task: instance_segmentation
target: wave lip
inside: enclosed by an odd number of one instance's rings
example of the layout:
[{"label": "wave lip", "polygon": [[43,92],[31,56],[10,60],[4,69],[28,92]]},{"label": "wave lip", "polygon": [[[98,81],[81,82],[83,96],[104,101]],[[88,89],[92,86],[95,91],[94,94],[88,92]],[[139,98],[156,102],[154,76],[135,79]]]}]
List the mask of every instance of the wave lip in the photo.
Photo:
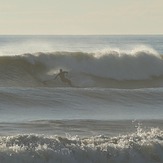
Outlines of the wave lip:
[{"label": "wave lip", "polygon": [[151,51],[134,51],[129,53],[116,51],[111,51],[108,53],[106,53],[99,58],[99,62],[102,62],[100,67],[102,67],[104,72],[108,71],[107,72],[105,76],[106,77],[118,80],[139,80],[148,79],[152,77],[153,76],[159,76],[163,74],[163,62],[162,58],[158,55],[150,52]]},{"label": "wave lip", "polygon": [[26,163],[33,162],[39,162],[43,163],[52,162],[60,163],[61,162],[72,163],[76,163],[89,162],[87,163],[96,162],[106,163],[109,162],[118,163],[123,162],[146,163],[155,163],[163,161],[162,153],[163,145],[163,132],[157,128],[153,128],[148,131],[145,131],[140,128],[138,128],[137,132],[128,135],[124,135],[116,137],[98,136],[93,137],[81,138],[77,136],[73,137],[67,135],[67,137],[54,136],[48,137],[37,135],[21,135],[4,137],[0,137],[0,161],[3,163],[7,163],[14,162],[18,163],[23,161],[24,159]]}]

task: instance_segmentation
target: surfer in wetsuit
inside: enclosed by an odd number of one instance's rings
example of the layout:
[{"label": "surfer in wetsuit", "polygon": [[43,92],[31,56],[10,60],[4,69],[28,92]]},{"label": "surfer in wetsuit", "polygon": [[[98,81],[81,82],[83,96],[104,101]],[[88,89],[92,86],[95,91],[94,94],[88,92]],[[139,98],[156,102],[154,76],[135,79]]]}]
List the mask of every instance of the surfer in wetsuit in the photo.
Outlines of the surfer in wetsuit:
[{"label": "surfer in wetsuit", "polygon": [[60,71],[56,76],[54,79],[57,79],[55,78],[60,77],[61,81],[70,85],[71,86],[72,86],[71,82],[72,81],[65,77],[66,76],[64,75],[69,73],[67,71],[63,71],[61,68]]}]

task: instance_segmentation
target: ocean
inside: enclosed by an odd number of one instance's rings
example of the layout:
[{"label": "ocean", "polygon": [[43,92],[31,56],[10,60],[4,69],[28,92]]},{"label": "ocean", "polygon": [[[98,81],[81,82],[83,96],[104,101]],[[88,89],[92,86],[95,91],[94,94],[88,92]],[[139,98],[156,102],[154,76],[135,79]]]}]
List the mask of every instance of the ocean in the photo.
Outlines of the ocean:
[{"label": "ocean", "polygon": [[[82,35],[1,35],[0,38],[0,163],[163,163],[163,55],[163,35]],[[71,85],[61,80],[60,77],[55,78],[61,69],[67,72],[65,78],[71,81]]]}]

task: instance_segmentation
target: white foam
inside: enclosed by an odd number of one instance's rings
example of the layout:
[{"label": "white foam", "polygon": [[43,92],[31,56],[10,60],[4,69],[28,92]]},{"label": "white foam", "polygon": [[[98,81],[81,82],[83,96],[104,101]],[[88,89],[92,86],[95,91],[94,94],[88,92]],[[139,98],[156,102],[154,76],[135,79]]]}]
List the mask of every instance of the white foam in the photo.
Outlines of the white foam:
[{"label": "white foam", "polygon": [[83,138],[77,137],[79,136],[72,137],[68,135],[68,137],[52,136],[47,137],[42,135],[23,135],[0,137],[0,162],[5,163],[20,163],[22,162],[29,163],[33,162],[38,163],[53,163],[51,162],[59,163],[90,163],[95,162],[106,163],[110,162],[117,163],[125,162],[140,163],[157,163],[163,161],[162,151],[163,153],[163,131],[157,128],[153,128],[148,131],[145,131],[140,128],[136,132],[132,134],[115,137],[110,138],[106,136],[99,136]]},{"label": "white foam", "polygon": [[73,72],[79,73],[83,73],[93,75],[98,77],[109,78],[119,80],[138,80],[149,79],[153,77],[154,76],[159,76],[163,75],[163,61],[159,54],[154,50],[149,48],[143,49],[142,50],[142,46],[140,49],[137,48],[130,51],[125,51],[117,49],[112,49],[98,52],[94,53],[74,52],[64,52],[44,53],[40,53],[38,57],[31,56],[30,55],[29,59],[32,57],[34,58],[37,63],[37,61],[41,62],[51,69],[48,71],[55,71],[60,68],[66,69]]}]

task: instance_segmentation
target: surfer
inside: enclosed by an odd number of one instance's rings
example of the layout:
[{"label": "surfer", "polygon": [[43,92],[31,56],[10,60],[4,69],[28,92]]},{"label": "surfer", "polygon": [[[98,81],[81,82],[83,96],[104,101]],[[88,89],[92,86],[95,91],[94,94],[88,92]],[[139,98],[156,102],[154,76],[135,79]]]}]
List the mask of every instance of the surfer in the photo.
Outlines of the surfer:
[{"label": "surfer", "polygon": [[67,71],[63,71],[61,68],[60,71],[56,76],[54,79],[57,79],[55,78],[60,77],[61,81],[70,85],[71,87],[72,85],[71,80],[70,80],[64,76],[66,75],[64,74],[68,74],[68,72]]}]

